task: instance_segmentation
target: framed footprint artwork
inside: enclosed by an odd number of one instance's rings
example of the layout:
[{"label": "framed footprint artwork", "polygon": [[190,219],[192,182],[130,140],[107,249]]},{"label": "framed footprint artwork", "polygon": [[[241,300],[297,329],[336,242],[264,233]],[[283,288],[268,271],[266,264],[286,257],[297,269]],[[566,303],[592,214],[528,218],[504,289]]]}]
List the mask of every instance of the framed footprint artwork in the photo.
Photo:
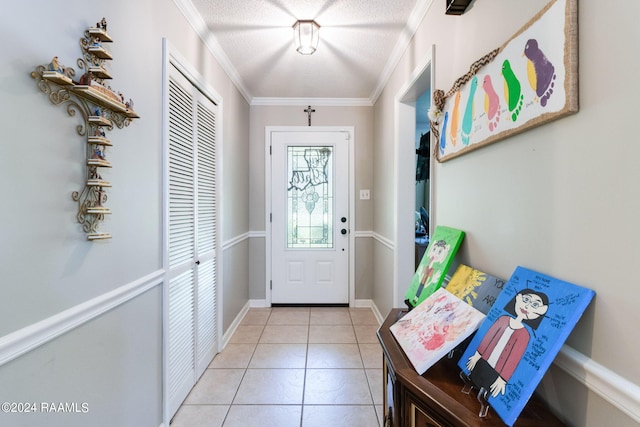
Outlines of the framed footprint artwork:
[{"label": "framed footprint artwork", "polygon": [[468,73],[457,80],[449,92],[435,91],[433,106],[429,113],[437,143],[437,161],[445,161],[473,150],[578,111],[578,43],[577,0],[553,0],[546,6],[503,45],[472,64]]}]

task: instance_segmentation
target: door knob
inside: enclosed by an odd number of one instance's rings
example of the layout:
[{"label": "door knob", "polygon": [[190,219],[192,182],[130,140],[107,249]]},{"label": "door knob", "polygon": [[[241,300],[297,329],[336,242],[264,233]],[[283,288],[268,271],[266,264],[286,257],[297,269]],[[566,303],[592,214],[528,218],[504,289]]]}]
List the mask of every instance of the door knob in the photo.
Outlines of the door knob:
[{"label": "door knob", "polygon": [[347,230],[343,228],[342,230],[341,228],[341,233],[342,235],[346,235],[347,234]]},{"label": "door knob", "polygon": [[347,221],[346,217],[342,217],[341,220],[342,223],[345,223]]}]

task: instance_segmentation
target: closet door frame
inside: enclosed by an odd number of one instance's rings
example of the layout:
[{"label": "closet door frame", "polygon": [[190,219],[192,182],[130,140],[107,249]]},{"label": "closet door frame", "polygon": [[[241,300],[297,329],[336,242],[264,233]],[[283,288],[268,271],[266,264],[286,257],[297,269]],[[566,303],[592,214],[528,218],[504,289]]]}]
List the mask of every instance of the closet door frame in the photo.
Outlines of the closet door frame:
[{"label": "closet door frame", "polygon": [[[165,272],[165,280],[163,284],[163,380],[163,423],[168,426],[175,413],[170,407],[169,394],[169,302],[168,298],[169,292],[168,272],[169,268],[168,252],[169,212],[169,157],[168,152],[169,148],[169,80],[172,68],[176,69],[196,88],[217,106],[216,119],[216,189],[222,188],[222,134],[222,114],[223,108],[222,97],[215,91],[186,59],[180,55],[167,39],[163,39],[163,83],[162,98],[163,120],[162,124],[163,162],[163,180],[162,184],[163,204],[162,208],[163,222],[162,231],[163,235],[162,256],[163,268]],[[223,331],[222,325],[223,277],[223,256],[221,240],[222,208],[222,198],[217,191],[216,200],[216,234],[217,238],[215,243],[216,271],[216,319],[217,347],[214,351],[214,355],[221,350]]]}]

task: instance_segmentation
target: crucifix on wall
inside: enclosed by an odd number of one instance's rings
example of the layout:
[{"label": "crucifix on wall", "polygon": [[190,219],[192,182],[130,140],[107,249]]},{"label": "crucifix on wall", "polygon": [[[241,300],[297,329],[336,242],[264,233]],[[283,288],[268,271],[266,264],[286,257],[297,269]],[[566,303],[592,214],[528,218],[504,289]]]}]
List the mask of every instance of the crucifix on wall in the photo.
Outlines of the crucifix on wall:
[{"label": "crucifix on wall", "polygon": [[308,126],[311,126],[311,113],[315,112],[316,110],[311,108],[310,104],[307,109],[303,110],[308,114]]}]

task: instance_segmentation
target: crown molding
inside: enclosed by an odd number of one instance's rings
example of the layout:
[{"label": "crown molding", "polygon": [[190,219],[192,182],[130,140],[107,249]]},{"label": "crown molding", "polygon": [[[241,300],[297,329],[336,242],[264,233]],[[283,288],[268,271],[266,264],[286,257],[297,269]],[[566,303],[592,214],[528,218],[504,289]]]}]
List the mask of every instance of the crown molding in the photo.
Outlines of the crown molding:
[{"label": "crown molding", "polygon": [[315,106],[354,107],[369,107],[374,106],[370,99],[364,98],[318,98],[270,97],[254,97],[250,104],[253,106],[304,106],[311,105]]},{"label": "crown molding", "polygon": [[231,80],[235,86],[249,104],[251,105],[252,97],[246,88],[239,74],[225,53],[215,37],[210,31],[201,16],[197,11],[190,0],[173,0],[176,5],[185,17],[191,26],[207,47]]},{"label": "crown molding", "polygon": [[250,105],[263,106],[296,106],[307,105],[330,106],[373,106],[377,100],[410,43],[421,22],[433,3],[433,0],[419,0],[413,10],[379,78],[376,86],[369,98],[301,98],[253,97],[246,88],[239,74],[223,50],[215,37],[209,30],[206,24],[190,0],[173,0],[178,8],[221,66],[241,94]]},{"label": "crown molding", "polygon": [[418,0],[390,56],[388,61],[379,77],[377,86],[371,94],[369,98],[372,105],[375,104],[378,98],[387,84],[392,74],[408,47],[425,15],[431,7],[434,0]]}]

